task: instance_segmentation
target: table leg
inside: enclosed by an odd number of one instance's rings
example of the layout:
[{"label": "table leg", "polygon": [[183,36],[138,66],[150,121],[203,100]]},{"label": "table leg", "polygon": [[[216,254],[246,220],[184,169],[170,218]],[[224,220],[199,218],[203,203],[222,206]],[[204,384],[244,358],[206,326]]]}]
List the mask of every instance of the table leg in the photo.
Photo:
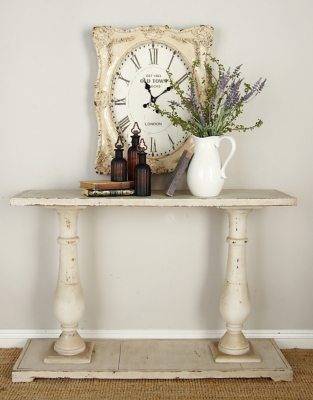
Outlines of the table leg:
[{"label": "table leg", "polygon": [[[250,311],[250,299],[246,273],[246,244],[248,240],[246,236],[247,218],[252,208],[245,209],[231,208],[227,208],[229,223],[229,235],[227,239],[228,247],[228,252],[227,269],[223,288],[220,301],[220,311],[223,318],[226,322],[227,331],[218,343],[215,353],[215,362],[224,362],[260,361],[260,358],[255,354],[248,341],[242,332],[243,324],[246,320]],[[220,356],[227,355],[231,357],[223,357],[218,358],[218,352]],[[247,355],[247,359],[244,358],[243,355]],[[212,352],[214,352],[211,345]]]},{"label": "table leg", "polygon": [[[63,207],[52,207],[59,214],[59,224],[60,234],[58,241],[60,246],[59,259],[59,268],[58,279],[54,303],[54,311],[55,315],[61,324],[62,333],[56,341],[51,354],[46,357],[45,362],[50,363],[57,362],[61,363],[66,362],[83,363],[90,362],[92,348],[90,343],[86,344],[77,331],[78,323],[81,319],[83,315],[85,307],[84,297],[82,287],[80,281],[77,257],[77,244],[79,240],[77,233],[77,229],[78,213],[86,207],[79,207],[65,206]],[[69,357],[79,355],[79,357]],[[85,357],[84,352],[88,353]]]}]

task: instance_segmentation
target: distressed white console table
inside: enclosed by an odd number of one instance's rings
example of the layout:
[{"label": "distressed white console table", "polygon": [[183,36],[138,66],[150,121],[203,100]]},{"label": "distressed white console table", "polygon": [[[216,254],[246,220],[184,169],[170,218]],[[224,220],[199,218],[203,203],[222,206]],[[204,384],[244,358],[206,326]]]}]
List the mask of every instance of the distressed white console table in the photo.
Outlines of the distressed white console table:
[{"label": "distressed white console table", "polygon": [[[246,259],[245,255],[247,216],[252,210],[267,206],[296,206],[296,198],[274,190],[223,190],[219,196],[212,198],[200,198],[192,196],[188,192],[178,191],[174,197],[168,197],[161,191],[154,191],[151,197],[107,197],[89,198],[82,195],[80,190],[35,191],[31,189],[11,198],[11,205],[20,206],[42,206],[54,209],[59,215],[60,234],[58,241],[60,248],[60,258],[58,279],[53,311],[61,324],[62,333],[57,340],[37,339],[28,341],[13,369],[12,378],[13,382],[29,382],[36,378],[56,378],[60,377],[77,378],[172,378],[269,377],[275,380],[292,380],[293,374],[292,369],[272,339],[256,339],[248,341],[242,332],[243,324],[249,315],[250,307],[249,291],[246,276]],[[229,219],[228,256],[226,275],[220,301],[220,312],[226,323],[226,331],[221,340],[102,340],[91,342],[83,340],[77,331],[78,324],[84,314],[84,299],[77,262],[77,223],[79,211],[91,206],[160,207],[215,207],[227,210]]]}]

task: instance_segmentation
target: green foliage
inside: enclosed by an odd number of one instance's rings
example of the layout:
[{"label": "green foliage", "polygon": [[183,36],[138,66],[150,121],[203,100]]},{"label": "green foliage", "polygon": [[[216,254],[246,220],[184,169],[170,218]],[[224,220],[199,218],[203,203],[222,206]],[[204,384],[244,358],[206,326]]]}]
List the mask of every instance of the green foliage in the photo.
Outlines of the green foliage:
[{"label": "green foliage", "polygon": [[[174,126],[180,126],[184,131],[188,131],[197,137],[219,136],[232,131],[245,131],[252,130],[261,126],[264,123],[259,119],[253,126],[247,127],[234,123],[243,112],[244,105],[260,93],[264,87],[266,80],[261,83],[261,78],[252,86],[241,79],[240,74],[241,65],[236,68],[231,72],[229,68],[226,72],[222,64],[216,58],[210,57],[210,63],[204,63],[205,75],[199,85],[197,82],[196,75],[196,71],[200,66],[200,61],[194,61],[192,68],[192,72],[189,78],[189,87],[190,93],[186,94],[174,80],[171,72],[167,71],[171,88],[179,95],[180,103],[170,100],[170,111],[161,109],[157,104],[150,104],[158,113],[170,119]],[[176,111],[181,108],[188,111],[189,119],[183,119]],[[215,77],[213,65],[217,71]],[[243,84],[243,93],[239,92]]]}]

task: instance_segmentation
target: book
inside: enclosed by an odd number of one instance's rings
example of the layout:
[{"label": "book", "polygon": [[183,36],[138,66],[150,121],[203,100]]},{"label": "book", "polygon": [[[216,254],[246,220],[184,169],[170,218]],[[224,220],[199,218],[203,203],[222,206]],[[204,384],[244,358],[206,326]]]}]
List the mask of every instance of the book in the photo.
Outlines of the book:
[{"label": "book", "polygon": [[89,181],[80,181],[80,188],[94,190],[103,190],[122,189],[133,189],[134,187],[134,181],[116,182],[111,181],[107,180],[93,180]]},{"label": "book", "polygon": [[119,196],[128,196],[136,194],[134,189],[121,189],[101,190],[94,190],[86,189],[82,191],[82,194],[88,197],[100,197]]},{"label": "book", "polygon": [[178,162],[174,171],[173,175],[167,185],[165,191],[167,196],[173,196],[174,193],[178,185],[178,184],[182,177],[192,158],[193,154],[191,151],[185,150],[184,150]]}]

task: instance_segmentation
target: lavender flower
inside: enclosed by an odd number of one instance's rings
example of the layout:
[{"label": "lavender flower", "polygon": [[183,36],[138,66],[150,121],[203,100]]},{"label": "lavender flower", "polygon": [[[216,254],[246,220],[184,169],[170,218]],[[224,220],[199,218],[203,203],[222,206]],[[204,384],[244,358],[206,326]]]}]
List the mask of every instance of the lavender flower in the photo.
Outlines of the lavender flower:
[{"label": "lavender flower", "polygon": [[240,101],[240,91],[239,91],[241,83],[242,83],[243,79],[241,79],[237,81],[238,82],[233,81],[227,94],[223,109],[226,110],[230,108],[236,107]]},{"label": "lavender flower", "polygon": [[229,81],[230,77],[230,67],[227,72],[222,74],[216,95],[209,100],[210,104],[213,104],[219,97],[224,91]]},{"label": "lavender flower", "polygon": [[237,77],[239,73],[240,69],[242,65],[242,64],[238,66],[237,66],[233,72],[232,75]]},{"label": "lavender flower", "polygon": [[203,127],[206,126],[206,122],[204,117],[201,113],[199,116],[200,122]]},{"label": "lavender flower", "polygon": [[264,80],[260,85],[258,89],[258,93],[260,93],[263,89],[267,80],[268,79],[264,79]]},{"label": "lavender flower", "polygon": [[222,75],[218,89],[218,93],[221,94],[225,89],[229,81],[230,77],[230,67],[227,72]]},{"label": "lavender flower", "polygon": [[178,107],[184,109],[184,107],[179,103],[173,100],[169,101],[169,103],[175,107]]},{"label": "lavender flower", "polygon": [[244,96],[242,97],[242,101],[245,102],[246,102],[254,95],[256,95],[260,93],[264,87],[266,82],[266,78],[262,83],[261,80],[263,78],[260,78],[252,87],[250,91]]},{"label": "lavender flower", "polygon": [[201,105],[197,97],[197,93],[196,92],[194,84],[193,86],[192,84],[190,90],[190,94],[187,98],[187,99],[190,103],[193,108],[194,111],[197,112],[201,109]]}]

